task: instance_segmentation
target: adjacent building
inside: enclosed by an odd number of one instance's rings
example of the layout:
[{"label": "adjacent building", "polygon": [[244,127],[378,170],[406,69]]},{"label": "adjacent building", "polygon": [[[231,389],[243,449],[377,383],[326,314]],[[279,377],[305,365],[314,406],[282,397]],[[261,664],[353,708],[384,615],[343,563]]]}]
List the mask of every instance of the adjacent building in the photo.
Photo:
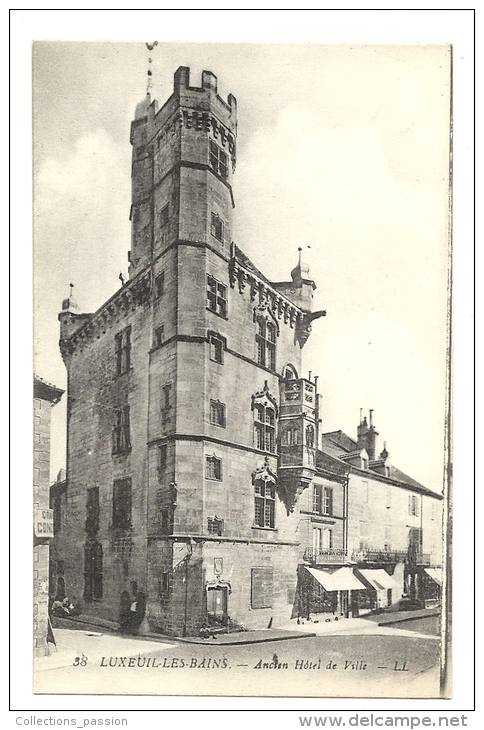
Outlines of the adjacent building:
[{"label": "adjacent building", "polygon": [[[176,635],[197,633],[205,626],[261,628],[323,606],[347,616],[356,599],[351,590],[367,590],[355,569],[374,566],[361,551],[385,547],[386,522],[392,526],[390,549],[405,548],[405,529],[392,524],[402,520],[400,492],[421,502],[431,494],[423,487],[405,483],[400,473],[385,474],[386,465],[350,439],[343,443],[318,433],[321,416],[317,380],[301,376],[301,353],[314,321],[326,313],[312,311],[314,284],[301,257],[284,283],[268,279],[232,241],[233,179],[236,165],[237,107],[234,96],[222,99],[217,92],[217,78],[204,70],[200,86],[191,86],[188,67],[175,72],[173,93],[161,108],[148,95],[138,106],[131,126],[132,162],[131,244],[128,281],[94,313],[81,313],[71,294],[62,304],[60,346],[68,377],[67,440],[67,482],[54,488],[62,525],[55,536],[55,581],[69,594],[82,595],[84,612],[115,621],[135,595],[146,608],[145,619],[153,630]],[[386,512],[381,536],[372,523],[361,541],[371,506],[390,485],[395,493],[391,512]],[[339,589],[327,592],[314,575],[325,569]],[[321,586],[319,603],[303,587],[308,576]],[[366,478],[368,502],[358,490]],[[411,514],[408,521],[417,528],[419,518]]]},{"label": "adjacent building", "polygon": [[34,525],[33,552],[33,580],[34,652],[35,656],[43,656],[49,654],[47,641],[48,629],[49,568],[49,544],[53,534],[53,518],[49,503],[50,455],[51,408],[60,401],[64,391],[46,382],[39,377],[34,376],[34,405],[33,512]]}]

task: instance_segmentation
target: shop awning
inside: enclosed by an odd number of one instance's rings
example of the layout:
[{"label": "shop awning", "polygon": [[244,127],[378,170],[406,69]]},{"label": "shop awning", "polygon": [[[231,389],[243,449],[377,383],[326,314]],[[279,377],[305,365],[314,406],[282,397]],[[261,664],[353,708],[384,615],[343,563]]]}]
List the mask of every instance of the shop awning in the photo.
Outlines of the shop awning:
[{"label": "shop awning", "polygon": [[365,586],[355,576],[350,568],[346,567],[341,568],[332,573],[317,569],[306,567],[306,570],[329,592],[343,590],[365,590]]},{"label": "shop awning", "polygon": [[425,572],[439,585],[442,585],[442,568],[425,568]]},{"label": "shop awning", "polygon": [[375,590],[384,590],[400,588],[399,584],[383,569],[359,569],[359,572]]}]

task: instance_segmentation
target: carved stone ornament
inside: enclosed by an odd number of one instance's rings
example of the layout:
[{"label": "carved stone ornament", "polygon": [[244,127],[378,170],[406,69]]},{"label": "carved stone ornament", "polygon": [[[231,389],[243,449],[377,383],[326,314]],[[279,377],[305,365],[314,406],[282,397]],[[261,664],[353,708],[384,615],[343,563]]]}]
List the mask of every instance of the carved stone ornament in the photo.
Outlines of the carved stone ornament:
[{"label": "carved stone ornament", "polygon": [[302,492],[310,485],[311,479],[304,478],[297,472],[293,474],[284,474],[281,478],[280,476],[276,487],[278,496],[285,506],[287,515],[292,513]]},{"label": "carved stone ornament", "polygon": [[278,413],[278,406],[277,401],[272,395],[269,390],[268,382],[267,379],[264,383],[264,389],[252,395],[252,402],[251,407],[253,411],[257,402],[261,403],[261,404],[266,406],[270,406],[274,408],[275,415],[277,419]]},{"label": "carved stone ornament", "polygon": [[269,461],[266,455],[263,466],[256,469],[252,474],[252,484],[254,484],[258,481],[262,481],[265,483],[269,482],[277,485],[277,478],[276,474],[272,472],[269,466]]},{"label": "carved stone ornament", "polygon": [[314,312],[307,312],[297,317],[295,334],[295,338],[299,344],[301,349],[307,341],[312,329],[312,321],[321,317],[326,316],[326,311],[324,310]]}]

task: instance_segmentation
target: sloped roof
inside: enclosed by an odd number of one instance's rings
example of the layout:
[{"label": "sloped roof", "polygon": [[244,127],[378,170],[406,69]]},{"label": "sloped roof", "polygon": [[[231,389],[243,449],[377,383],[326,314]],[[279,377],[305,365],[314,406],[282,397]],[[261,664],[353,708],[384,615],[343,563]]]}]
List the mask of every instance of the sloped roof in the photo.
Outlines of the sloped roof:
[{"label": "sloped roof", "polygon": [[253,263],[245,253],[235,244],[235,257],[246,269],[250,271],[267,284],[272,285],[272,283]]},{"label": "sloped roof", "polygon": [[359,454],[360,450],[355,449],[357,442],[342,431],[340,430],[322,434],[321,439],[321,451],[317,451],[317,466],[323,461],[321,454],[324,454],[331,458],[333,462],[332,470],[337,471],[337,463],[346,470],[356,471],[382,481],[402,486],[417,492],[442,499],[441,495],[429,489],[397,468],[392,465],[391,470],[391,476],[388,477],[376,471],[373,471],[371,467],[385,462],[378,460],[370,462],[368,469],[364,470],[352,465],[347,464],[348,459]]}]

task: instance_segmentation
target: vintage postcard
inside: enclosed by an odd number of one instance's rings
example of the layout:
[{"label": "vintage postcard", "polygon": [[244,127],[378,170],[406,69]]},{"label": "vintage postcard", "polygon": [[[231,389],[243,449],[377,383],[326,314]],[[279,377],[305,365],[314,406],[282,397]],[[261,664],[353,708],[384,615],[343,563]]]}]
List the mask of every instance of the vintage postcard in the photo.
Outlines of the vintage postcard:
[{"label": "vintage postcard", "polygon": [[147,43],[35,41],[33,48],[35,369],[34,530],[34,692],[41,694],[186,695],[278,697],[447,698],[451,696],[449,516],[449,382],[451,86],[452,47],[444,44],[384,44],[170,43],[147,38]]}]

